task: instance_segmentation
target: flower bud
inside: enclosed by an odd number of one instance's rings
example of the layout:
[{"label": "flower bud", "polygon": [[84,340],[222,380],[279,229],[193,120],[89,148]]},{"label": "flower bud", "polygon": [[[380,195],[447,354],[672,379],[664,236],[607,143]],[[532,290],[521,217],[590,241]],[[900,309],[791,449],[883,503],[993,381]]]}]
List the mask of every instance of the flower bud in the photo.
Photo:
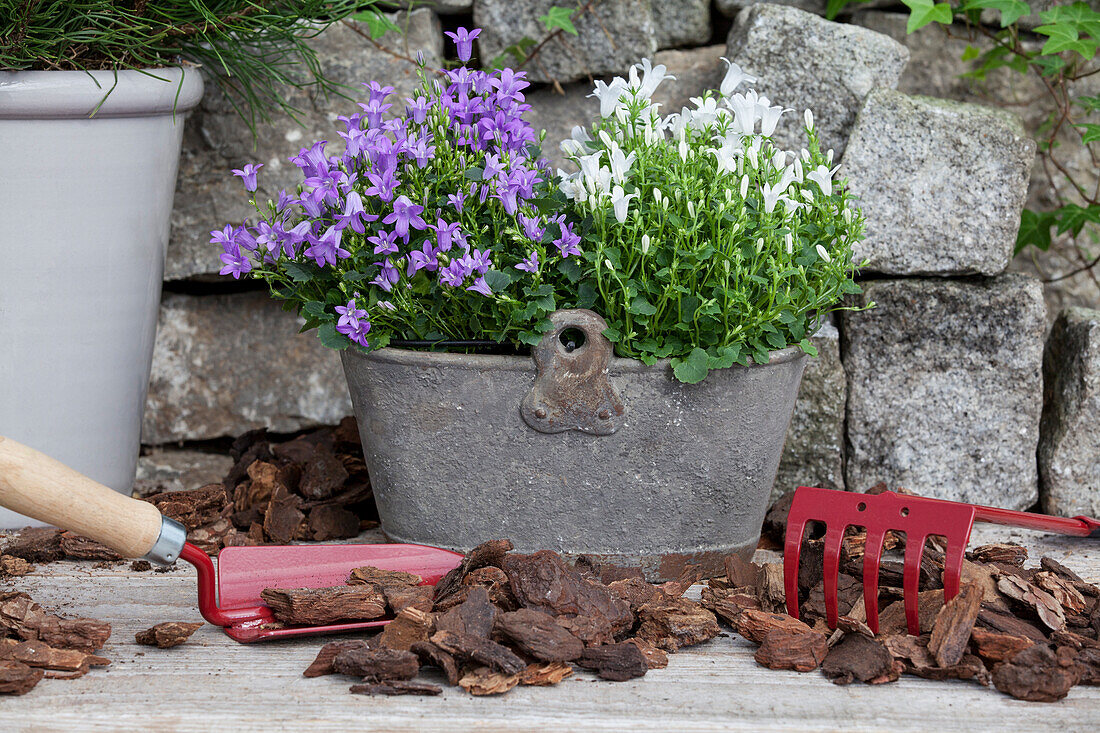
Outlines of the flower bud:
[{"label": "flower bud", "polygon": [[810,109],[806,109],[804,113],[804,120],[805,126],[807,130],[812,132],[814,128],[814,121],[812,112]]},{"label": "flower bud", "polygon": [[833,161],[834,155],[834,150],[830,148],[827,152],[826,156],[827,164],[831,166]]},{"label": "flower bud", "polygon": [[607,268],[610,271],[614,271],[614,267],[610,259],[605,258],[604,263],[604,264]]},{"label": "flower bud", "polygon": [[643,255],[647,254],[649,250],[650,246],[650,238],[648,234],[643,234],[641,238],[641,251]]},{"label": "flower bud", "polygon": [[689,200],[687,203],[687,207],[688,213],[690,217],[695,218],[696,214],[695,209],[694,202]]},{"label": "flower bud", "polygon": [[758,238],[755,243],[755,248],[757,253],[761,253],[763,248],[764,242],[763,238]]},{"label": "flower bud", "polygon": [[816,250],[820,258],[826,263],[830,263],[831,259],[826,249],[821,245],[816,245]]},{"label": "flower bud", "polygon": [[659,205],[661,204],[663,195],[660,189],[655,187],[653,191],[655,202]]},{"label": "flower bud", "polygon": [[746,199],[747,197],[749,182],[749,176],[746,174],[742,176],[740,184],[740,195],[742,200]]},{"label": "flower bud", "polygon": [[792,234],[788,232],[785,236],[786,253],[789,255],[793,253],[793,239]]}]

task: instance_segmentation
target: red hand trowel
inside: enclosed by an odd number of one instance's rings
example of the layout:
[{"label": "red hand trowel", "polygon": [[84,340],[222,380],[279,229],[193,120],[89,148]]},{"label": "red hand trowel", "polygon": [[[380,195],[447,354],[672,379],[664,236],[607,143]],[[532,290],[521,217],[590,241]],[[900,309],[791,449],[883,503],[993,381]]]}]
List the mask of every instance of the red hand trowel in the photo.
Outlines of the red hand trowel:
[{"label": "red hand trowel", "polygon": [[217,572],[206,553],[186,541],[185,527],[163,515],[151,504],[122,495],[31,448],[0,436],[0,506],[91,538],[130,558],[141,558],[168,565],[181,558],[197,567],[199,610],[207,621],[222,628],[239,643],[310,634],[323,634],[382,627],[389,619],[318,626],[283,626],[275,623],[271,610],[261,602],[260,593],[265,588],[316,588],[343,585],[354,568],[366,566],[418,574],[426,584],[434,584],[463,559],[461,554],[427,546],[403,544],[227,547],[218,555]]}]

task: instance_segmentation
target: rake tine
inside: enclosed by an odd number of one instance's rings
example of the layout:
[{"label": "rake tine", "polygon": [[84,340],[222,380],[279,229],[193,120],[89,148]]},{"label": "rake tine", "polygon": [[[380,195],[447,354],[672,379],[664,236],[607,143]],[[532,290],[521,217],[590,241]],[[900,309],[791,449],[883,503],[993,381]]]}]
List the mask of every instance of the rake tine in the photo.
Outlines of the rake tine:
[{"label": "rake tine", "polygon": [[906,550],[904,557],[903,584],[904,605],[909,633],[916,636],[920,636],[919,607],[919,581],[921,560],[926,539],[926,535],[915,536],[911,537],[907,535]]},{"label": "rake tine", "polygon": [[796,619],[799,617],[798,596],[798,575],[801,543],[808,520],[793,521],[789,518],[785,537],[784,558],[784,577],[786,606],[788,615]]},{"label": "rake tine", "polygon": [[863,595],[868,627],[875,633],[878,634],[878,597],[879,567],[886,530],[874,530],[868,529],[867,533],[863,566]]},{"label": "rake tine", "polygon": [[836,629],[838,622],[838,582],[841,546],[847,525],[843,524],[836,528],[828,526],[824,546],[824,597],[827,619],[827,624],[830,629]]},{"label": "rake tine", "polygon": [[962,567],[965,556],[966,541],[948,540],[948,546],[945,552],[945,561],[943,577],[945,603],[955,597],[959,593]]}]

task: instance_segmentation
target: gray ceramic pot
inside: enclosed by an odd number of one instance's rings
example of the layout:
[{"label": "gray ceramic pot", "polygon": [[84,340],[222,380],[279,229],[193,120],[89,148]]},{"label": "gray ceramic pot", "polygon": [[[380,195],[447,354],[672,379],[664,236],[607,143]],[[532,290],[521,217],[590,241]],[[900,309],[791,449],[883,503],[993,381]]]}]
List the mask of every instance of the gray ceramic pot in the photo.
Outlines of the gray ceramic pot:
[{"label": "gray ceramic pot", "polygon": [[[203,94],[199,73],[177,69],[152,70],[159,79],[134,71],[104,72],[52,71],[0,72],[0,433],[44,452],[100,482],[127,494],[131,491],[140,442],[140,426],[150,367],[184,117]],[[0,528],[26,525],[22,517],[0,509]]]},{"label": "gray ceramic pot", "polygon": [[[587,311],[558,311],[554,328],[530,357],[471,355],[384,349],[368,354],[345,351],[343,361],[384,532],[395,541],[428,544],[464,551],[488,539],[510,538],[521,552],[547,548],[569,555],[589,554],[619,565],[642,565],[650,578],[674,579],[687,564],[700,564],[707,573],[721,572],[723,556],[734,551],[748,558],[755,549],[807,357],[797,347],[772,352],[770,364],[713,371],[703,383],[688,385],[673,380],[668,361],[649,366],[634,360],[611,357],[602,319]],[[559,336],[573,327],[585,332],[585,344],[570,353]]]}]

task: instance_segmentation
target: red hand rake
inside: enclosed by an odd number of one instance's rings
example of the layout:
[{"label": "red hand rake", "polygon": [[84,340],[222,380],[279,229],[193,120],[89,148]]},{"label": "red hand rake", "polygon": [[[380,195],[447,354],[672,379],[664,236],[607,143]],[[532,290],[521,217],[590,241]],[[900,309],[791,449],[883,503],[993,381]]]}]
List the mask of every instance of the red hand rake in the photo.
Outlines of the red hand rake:
[{"label": "red hand rake", "polygon": [[931,535],[943,536],[946,542],[943,582],[945,602],[959,593],[962,566],[973,523],[979,521],[1084,537],[1100,538],[1100,521],[1083,516],[1064,518],[894,493],[889,491],[874,495],[802,486],[797,488],[788,514],[784,553],[784,575],[787,612],[798,619],[798,576],[800,549],[806,525],[811,521],[823,522],[827,527],[824,543],[824,597],[828,627],[835,630],[838,622],[838,581],[841,549],[845,531],[850,526],[864,527],[867,533],[863,566],[863,595],[868,627],[878,633],[878,588],[879,566],[886,532],[892,530],[906,534],[903,576],[904,604],[909,634],[919,635],[918,588],[921,558],[926,540]]}]

